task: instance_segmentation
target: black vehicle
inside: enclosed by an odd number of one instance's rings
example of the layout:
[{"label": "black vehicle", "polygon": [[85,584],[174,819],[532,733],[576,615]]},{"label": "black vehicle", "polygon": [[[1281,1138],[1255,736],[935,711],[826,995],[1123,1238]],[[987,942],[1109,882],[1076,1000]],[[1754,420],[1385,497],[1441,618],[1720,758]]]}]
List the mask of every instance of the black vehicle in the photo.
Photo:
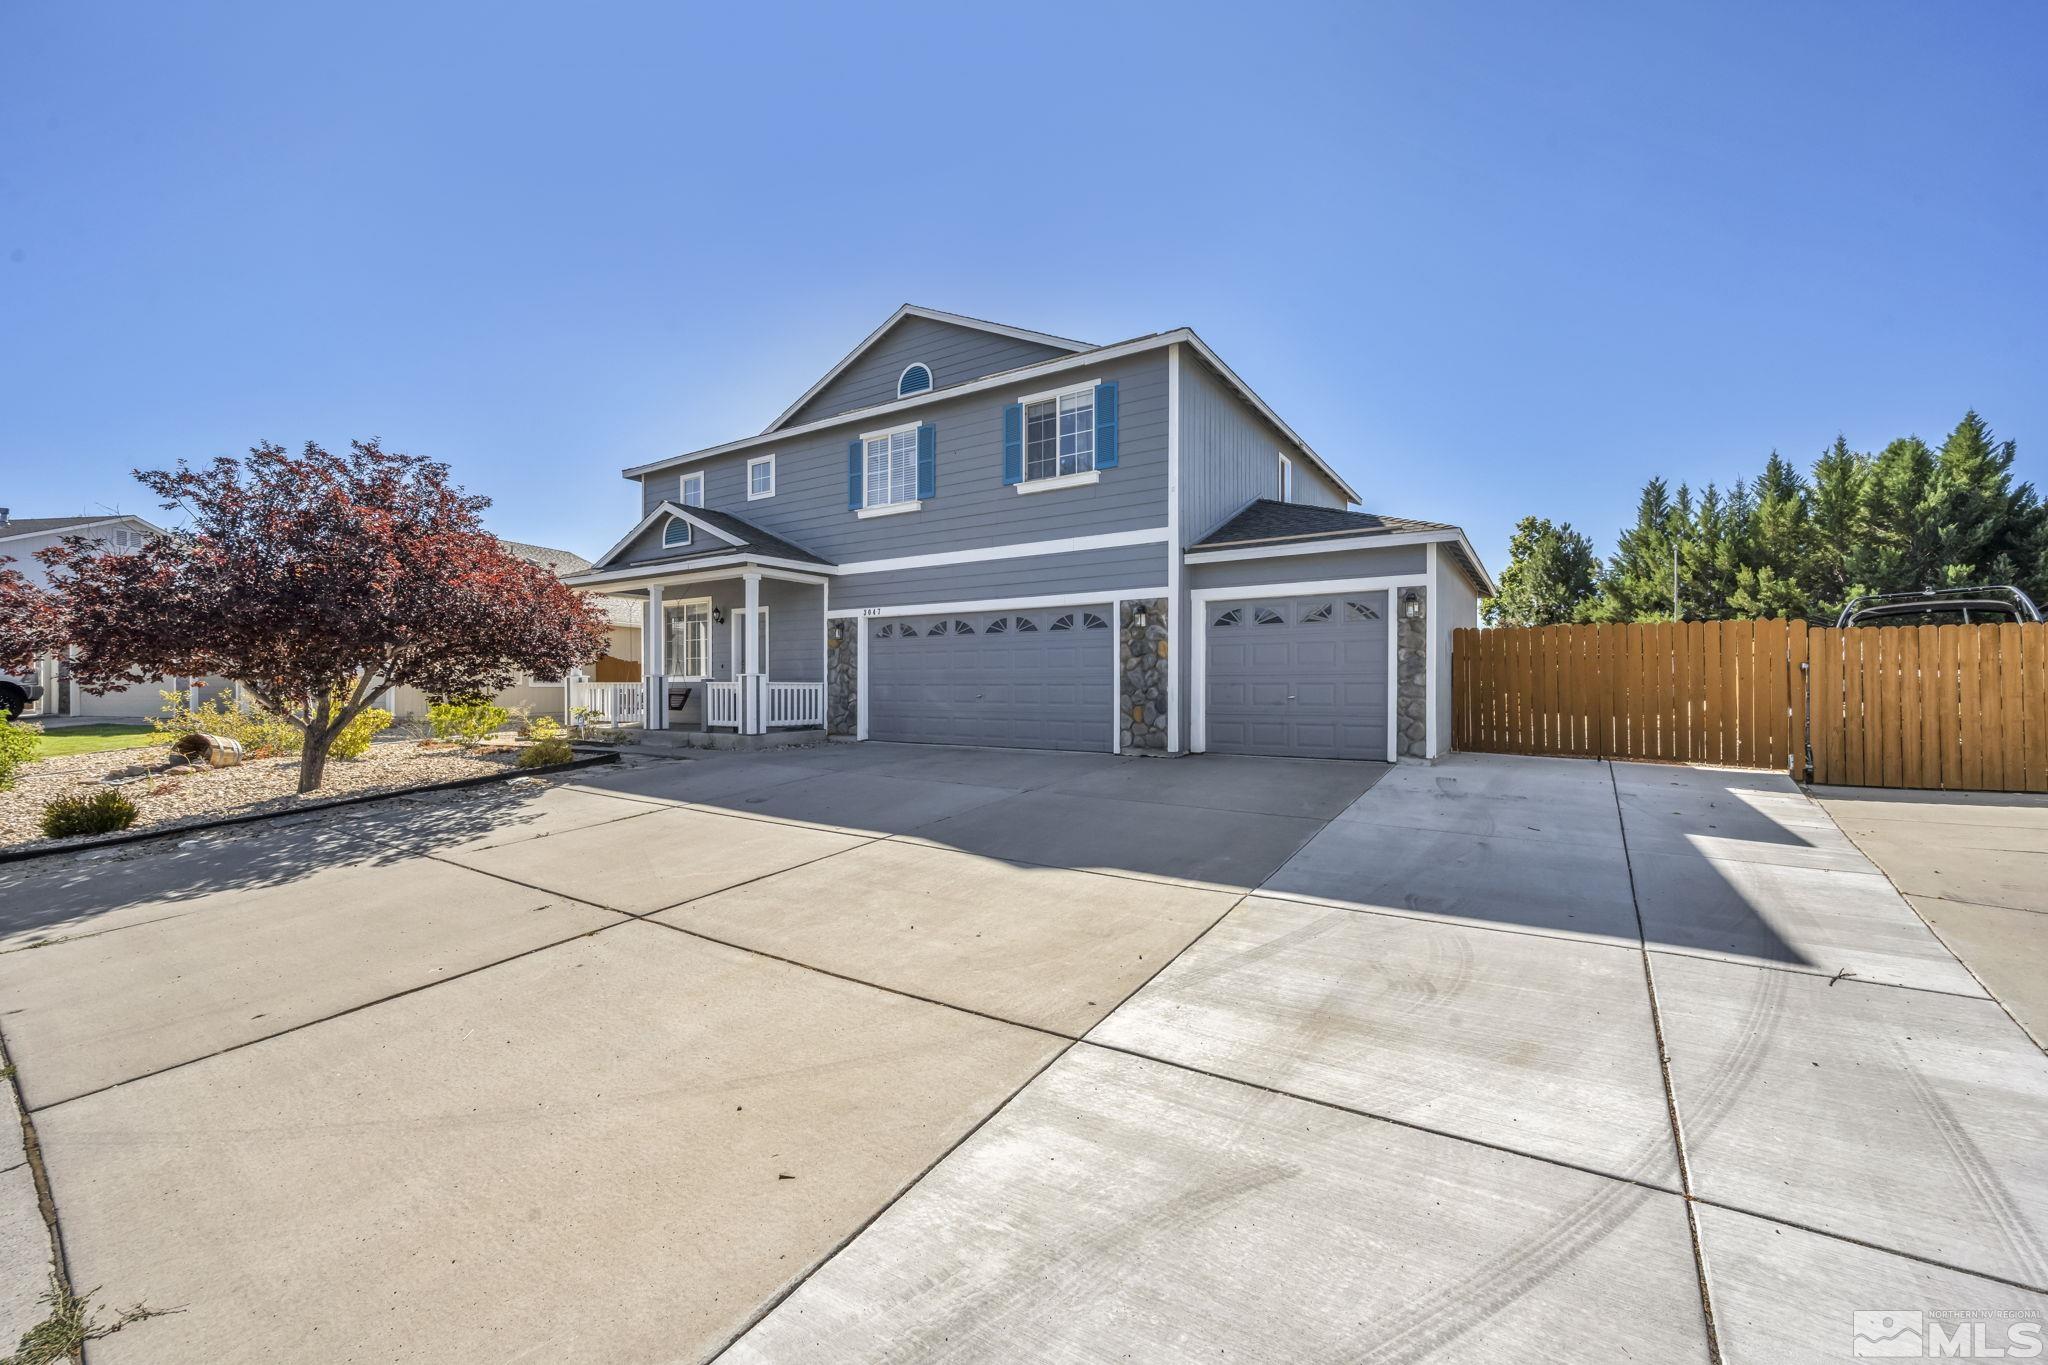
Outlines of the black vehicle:
[{"label": "black vehicle", "polygon": [[2044,619],[2040,610],[2023,590],[2007,585],[1984,585],[1871,595],[1855,598],[1846,603],[1837,621],[1837,627],[1978,624],[2013,622],[2038,623]]}]

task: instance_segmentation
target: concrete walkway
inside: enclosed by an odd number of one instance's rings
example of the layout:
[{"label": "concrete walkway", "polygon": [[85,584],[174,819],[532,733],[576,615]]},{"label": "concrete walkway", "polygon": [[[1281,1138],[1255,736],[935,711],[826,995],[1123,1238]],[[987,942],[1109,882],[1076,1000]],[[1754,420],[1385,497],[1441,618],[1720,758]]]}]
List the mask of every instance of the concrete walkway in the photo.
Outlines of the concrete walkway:
[{"label": "concrete walkway", "polygon": [[[181,1309],[93,1345],[92,1362],[204,1360],[1417,1360],[1848,1358],[1860,1311],[2048,1311],[2047,1060],[1818,806],[1775,777],[1550,760],[1461,758],[1429,769],[1201,756],[1178,760],[871,745],[640,762],[539,793],[462,792],[14,870],[0,879],[0,1027],[42,1149],[72,1281],[114,1303]],[[49,1246],[17,1198],[0,1220],[13,1286],[41,1277]]]}]

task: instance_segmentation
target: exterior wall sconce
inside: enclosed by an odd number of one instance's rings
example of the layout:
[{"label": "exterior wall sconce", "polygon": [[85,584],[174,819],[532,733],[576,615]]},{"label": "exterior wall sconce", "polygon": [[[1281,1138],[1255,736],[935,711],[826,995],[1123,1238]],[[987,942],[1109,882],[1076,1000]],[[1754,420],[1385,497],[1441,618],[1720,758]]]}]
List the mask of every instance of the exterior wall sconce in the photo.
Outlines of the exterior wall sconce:
[{"label": "exterior wall sconce", "polygon": [[1421,595],[1416,589],[1406,589],[1401,596],[1401,611],[1404,618],[1412,620],[1422,618],[1424,603]]},{"label": "exterior wall sconce", "polygon": [[1133,618],[1135,626],[1140,629],[1146,628],[1148,621],[1147,609],[1141,605],[1134,609]]},{"label": "exterior wall sconce", "polygon": [[719,607],[714,607],[711,614],[712,620],[714,624],[723,625],[726,621],[726,615],[724,609]]}]

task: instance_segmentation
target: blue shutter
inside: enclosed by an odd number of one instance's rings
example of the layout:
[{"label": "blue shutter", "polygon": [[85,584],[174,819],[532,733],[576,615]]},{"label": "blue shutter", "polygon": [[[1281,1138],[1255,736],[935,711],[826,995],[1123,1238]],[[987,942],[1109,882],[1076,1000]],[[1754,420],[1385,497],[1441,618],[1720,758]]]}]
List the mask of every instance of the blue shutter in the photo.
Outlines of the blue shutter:
[{"label": "blue shutter", "polygon": [[1021,404],[1013,403],[1005,408],[1003,417],[1004,447],[1003,481],[1005,485],[1017,485],[1023,481],[1024,473],[1023,442],[1023,410]]},{"label": "blue shutter", "polygon": [[935,496],[936,488],[936,431],[933,425],[926,423],[919,427],[917,433],[917,498],[921,500]]},{"label": "blue shutter", "polygon": [[864,506],[863,485],[863,443],[857,439],[849,441],[848,486],[848,505],[850,510],[859,510]]},{"label": "blue shutter", "polygon": [[1098,385],[1095,396],[1095,469],[1115,468],[1118,463],[1118,386],[1116,381],[1105,381]]}]

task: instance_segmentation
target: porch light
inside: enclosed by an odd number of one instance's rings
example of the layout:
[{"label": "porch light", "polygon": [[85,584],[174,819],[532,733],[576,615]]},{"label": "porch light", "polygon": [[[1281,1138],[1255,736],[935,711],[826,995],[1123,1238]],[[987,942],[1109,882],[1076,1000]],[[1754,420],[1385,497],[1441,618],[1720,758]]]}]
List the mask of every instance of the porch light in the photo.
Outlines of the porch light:
[{"label": "porch light", "polygon": [[1146,628],[1148,622],[1147,609],[1141,605],[1134,609],[1133,617],[1135,626],[1140,629]]},{"label": "porch light", "polygon": [[725,625],[726,617],[724,609],[719,607],[713,607],[711,615],[714,624]]},{"label": "porch light", "polygon": [[1408,619],[1419,619],[1423,613],[1423,600],[1419,592],[1413,589],[1403,590],[1401,601],[1402,616]]}]

